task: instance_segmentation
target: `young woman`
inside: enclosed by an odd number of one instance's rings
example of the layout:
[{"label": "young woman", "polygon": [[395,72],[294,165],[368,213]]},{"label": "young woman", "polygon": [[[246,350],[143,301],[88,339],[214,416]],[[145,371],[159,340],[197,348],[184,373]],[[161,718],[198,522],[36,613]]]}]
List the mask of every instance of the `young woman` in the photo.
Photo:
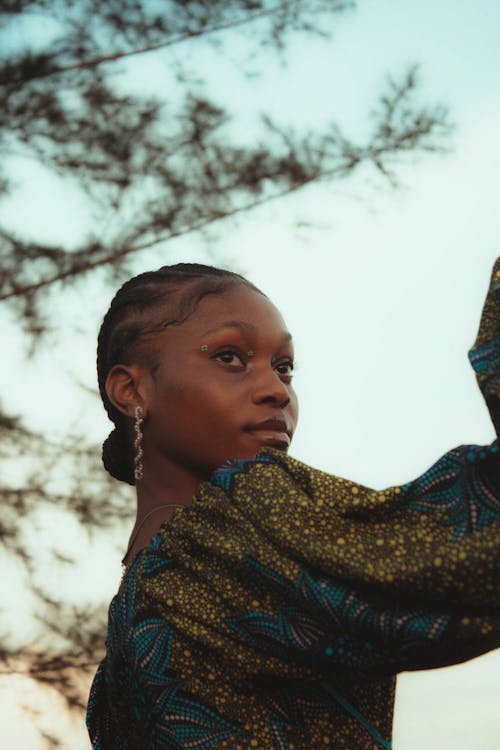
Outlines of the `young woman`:
[{"label": "young woman", "polygon": [[[500,645],[500,465],[498,441],[487,447],[462,446],[449,452],[418,480],[379,492],[313,469],[287,456],[297,421],[297,401],[292,387],[293,344],[283,319],[267,297],[241,276],[204,265],[180,264],[135,277],[118,290],[99,333],[97,367],[104,408],[116,426],[102,448],[105,468],[116,478],[137,486],[137,518],[124,560],[126,566],[120,589],[110,606],[107,651],[94,680],[88,707],[88,726],[94,750],[170,750],[220,748],[231,750],[313,750],[326,747],[362,750],[390,747],[395,678],[396,672],[458,663]],[[497,429],[500,425],[500,265],[498,261],[471,360]]]}]

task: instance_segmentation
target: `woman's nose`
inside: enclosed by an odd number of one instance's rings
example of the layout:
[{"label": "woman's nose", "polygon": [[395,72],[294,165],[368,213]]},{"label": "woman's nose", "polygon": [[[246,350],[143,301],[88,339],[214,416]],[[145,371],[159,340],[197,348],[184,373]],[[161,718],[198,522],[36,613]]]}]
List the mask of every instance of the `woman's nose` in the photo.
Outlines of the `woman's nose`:
[{"label": "woman's nose", "polygon": [[279,407],[284,408],[290,403],[290,395],[287,386],[283,383],[278,374],[274,369],[266,369],[265,372],[260,373],[255,385],[253,397],[255,403],[268,403]]}]

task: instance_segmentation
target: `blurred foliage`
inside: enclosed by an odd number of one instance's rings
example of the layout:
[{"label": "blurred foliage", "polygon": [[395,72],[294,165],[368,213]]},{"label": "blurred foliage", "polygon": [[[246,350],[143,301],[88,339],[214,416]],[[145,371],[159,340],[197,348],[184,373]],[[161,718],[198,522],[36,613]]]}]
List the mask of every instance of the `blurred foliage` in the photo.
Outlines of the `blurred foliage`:
[{"label": "blurred foliage", "polygon": [[[114,285],[128,276],[133,258],[143,250],[248,211],[267,201],[281,199],[315,181],[334,181],[354,173],[362,164],[370,164],[395,187],[398,163],[408,155],[446,150],[451,129],[445,106],[419,104],[416,66],[389,80],[375,101],[368,104],[373,129],[364,142],[355,141],[334,122],[319,132],[300,132],[263,114],[258,137],[237,141],[230,126],[236,113],[228,111],[213,91],[203,88],[203,70],[197,67],[195,45],[189,71],[177,56],[165,60],[166,81],[157,94],[142,94],[127,85],[127,66],[133,57],[168,55],[173,45],[216,44],[223,54],[225,42],[239,33],[253,63],[261,55],[279,54],[285,64],[288,42],[300,35],[325,35],[336,19],[355,4],[346,0],[23,0],[4,0],[0,12],[0,146],[3,156],[0,178],[0,198],[15,197],[18,184],[10,162],[20,157],[44,167],[83,191],[94,216],[86,236],[72,246],[34,242],[25,228],[0,227],[0,300],[17,320],[34,347],[43,345],[43,334],[60,321],[61,311],[45,300],[52,289],[77,288],[102,268]],[[36,561],[23,540],[23,526],[38,508],[55,506],[75,515],[88,531],[111,524],[130,513],[125,496],[99,467],[99,451],[76,434],[61,442],[30,430],[22,421],[0,411],[0,460],[4,466],[20,461],[17,485],[4,470],[0,488],[3,495],[0,545],[30,572]],[[69,708],[81,709],[85,699],[79,692],[78,672],[93,669],[104,648],[104,618],[85,618],[93,627],[87,630],[77,608],[71,609],[41,591],[34,590],[40,609],[40,646],[11,650],[3,644],[4,672],[15,672],[19,664],[36,680],[63,693]],[[55,466],[65,481],[51,481]],[[57,738],[46,736],[47,742],[57,744]]]}]

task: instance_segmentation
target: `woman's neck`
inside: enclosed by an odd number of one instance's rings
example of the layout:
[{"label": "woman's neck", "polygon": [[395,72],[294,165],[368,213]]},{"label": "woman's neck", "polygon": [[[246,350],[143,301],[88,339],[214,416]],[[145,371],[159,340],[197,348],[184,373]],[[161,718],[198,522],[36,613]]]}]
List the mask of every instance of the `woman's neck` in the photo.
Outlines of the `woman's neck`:
[{"label": "woman's neck", "polygon": [[139,519],[156,507],[168,503],[173,503],[183,505],[190,505],[195,494],[206,477],[198,476],[193,470],[166,460],[156,462],[144,462],[143,477],[137,484],[137,518]]},{"label": "woman's neck", "polygon": [[160,471],[155,467],[145,463],[143,477],[136,486],[137,494],[137,510],[135,523],[130,536],[129,547],[124,558],[125,563],[131,562],[138,552],[148,544],[152,536],[157,533],[163,523],[170,520],[175,510],[171,505],[187,507],[192,504],[193,497],[203,480],[184,468],[174,465],[162,467]]}]

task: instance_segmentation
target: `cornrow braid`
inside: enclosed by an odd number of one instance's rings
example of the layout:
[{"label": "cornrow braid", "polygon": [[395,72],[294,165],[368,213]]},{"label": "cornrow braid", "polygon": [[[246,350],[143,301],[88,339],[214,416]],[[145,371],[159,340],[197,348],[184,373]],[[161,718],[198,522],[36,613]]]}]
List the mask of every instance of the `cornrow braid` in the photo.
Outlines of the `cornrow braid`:
[{"label": "cornrow braid", "polygon": [[[129,364],[133,357],[140,358],[139,344],[147,337],[159,332],[169,325],[177,325],[185,321],[207,294],[222,294],[235,286],[242,284],[258,291],[254,285],[237,273],[207,265],[192,263],[180,263],[170,266],[164,266],[155,271],[143,273],[128,280],[116,293],[104,318],[98,335],[97,356],[97,373],[100,394],[108,416],[115,426],[103,444],[102,458],[105,469],[114,477],[131,485],[135,484],[134,475],[133,444],[128,431],[127,419],[112,403],[107,395],[105,385],[109,371],[117,364]],[[169,320],[159,320],[158,314],[173,297],[176,317]]]}]

